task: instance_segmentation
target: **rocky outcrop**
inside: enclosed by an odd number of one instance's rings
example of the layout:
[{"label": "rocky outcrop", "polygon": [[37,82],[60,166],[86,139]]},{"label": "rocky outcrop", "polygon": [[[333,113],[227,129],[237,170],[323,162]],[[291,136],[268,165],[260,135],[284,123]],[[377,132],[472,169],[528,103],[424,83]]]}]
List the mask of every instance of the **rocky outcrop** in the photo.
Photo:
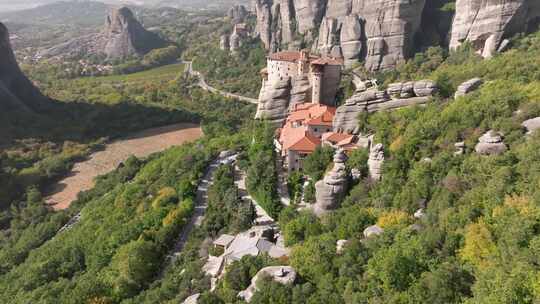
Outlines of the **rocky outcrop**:
[{"label": "rocky outcrop", "polygon": [[479,138],[479,143],[476,145],[475,150],[478,154],[485,155],[498,155],[503,153],[507,151],[507,147],[503,141],[503,137],[502,133],[490,130]]},{"label": "rocky outcrop", "polygon": [[438,92],[438,89],[433,81],[427,80],[421,80],[421,81],[390,84],[386,91],[381,91],[369,81],[365,82],[357,81],[357,91],[351,98],[347,99],[343,105],[337,108],[333,123],[333,128],[335,132],[343,132],[347,133],[358,134],[358,118],[360,113],[365,112],[371,113],[383,110],[393,109],[413,105],[423,104],[430,100],[431,97]]},{"label": "rocky outcrop", "polygon": [[236,32],[236,31],[230,36],[229,41],[229,46],[230,50],[232,53],[236,53],[240,48],[242,46],[242,42],[243,36]]},{"label": "rocky outcrop", "polygon": [[365,21],[366,52],[365,61],[365,65],[368,70],[382,70],[392,68],[399,62],[412,55],[414,47],[414,36],[417,32],[421,23],[422,12],[425,4],[425,0],[412,0],[408,1],[394,0],[357,0],[353,2],[352,13],[358,14],[361,19]]},{"label": "rocky outcrop", "polygon": [[285,80],[276,82],[275,84],[266,83],[261,89],[259,99],[259,103],[256,115],[256,119],[265,119],[280,125],[285,119],[287,111],[288,112],[291,89],[291,82],[289,78]]},{"label": "rocky outcrop", "polygon": [[483,80],[480,78],[473,78],[459,85],[455,93],[454,98],[457,98],[465,95],[477,89],[483,84]]},{"label": "rocky outcrop", "polygon": [[297,275],[296,271],[290,266],[270,266],[262,269],[252,278],[250,286],[246,289],[238,294],[238,297],[243,298],[246,302],[250,302],[253,296],[257,290],[257,283],[260,279],[264,277],[268,277],[274,281],[284,285],[289,285],[294,283],[296,279]]},{"label": "rocky outcrop", "polygon": [[294,4],[296,20],[298,25],[298,33],[305,35],[309,38],[311,34],[315,32],[322,19],[326,12],[327,1],[331,4],[332,0],[293,0]]},{"label": "rocky outcrop", "polygon": [[370,150],[368,162],[369,174],[370,179],[374,181],[379,181],[382,177],[382,169],[384,161],[384,149],[383,145],[379,143],[380,144],[372,144]]},{"label": "rocky outcrop", "polygon": [[338,208],[346,193],[348,186],[348,181],[349,177],[346,168],[345,164],[347,157],[343,150],[337,150],[334,156],[334,167],[324,176],[323,180],[318,181],[315,185],[316,193],[316,202],[313,206],[313,211],[317,216],[321,216],[332,210]]},{"label": "rocky outcrop", "polygon": [[527,130],[527,134],[531,134],[537,130],[540,129],[540,117],[536,117],[525,121],[521,125]]},{"label": "rocky outcrop", "polygon": [[273,0],[255,0],[255,9],[257,17],[256,27],[255,32],[259,37],[266,48],[272,50],[272,39],[275,34],[275,30],[272,25],[273,16],[272,11]]},{"label": "rocky outcrop", "polygon": [[192,295],[185,299],[183,303],[184,304],[197,304],[198,302],[199,297],[200,299],[200,294],[198,293],[193,295]]},{"label": "rocky outcrop", "polygon": [[459,156],[459,155],[463,155],[465,152],[465,147],[466,149],[465,142],[458,142],[454,144],[455,150],[454,155]]},{"label": "rocky outcrop", "polygon": [[104,44],[103,52],[109,59],[126,58],[130,56],[138,56],[143,55],[156,48],[162,48],[167,44],[157,34],[147,31],[136,19],[130,9],[126,7],[123,7],[118,9],[112,10],[106,20],[104,35]]},{"label": "rocky outcrop", "polygon": [[450,48],[454,49],[466,41],[471,42],[481,55],[486,58],[491,56],[501,48],[501,44],[505,39],[517,33],[526,31],[537,25],[540,14],[540,5],[537,0],[457,0],[456,5],[456,12],[452,28],[450,43]]},{"label": "rocky outcrop", "polygon": [[362,60],[366,62],[366,67],[370,70],[376,70],[392,68],[400,61],[411,55],[414,48],[413,39],[420,26],[425,0],[402,1],[398,0],[281,0],[256,0],[258,33],[267,49],[274,51],[286,45],[290,46],[295,34],[307,41],[313,41],[314,48],[323,54],[337,56],[343,56],[345,64],[349,67]]},{"label": "rocky outcrop", "polygon": [[47,98],[43,96],[40,92],[23,73],[20,69],[10,44],[8,29],[0,22],[0,114],[4,114],[12,110],[30,112],[39,112],[42,107],[47,103]]},{"label": "rocky outcrop", "polygon": [[248,15],[249,15],[249,12],[244,5],[236,5],[232,7],[231,7],[227,13],[227,16],[232,20],[233,24],[243,23]]},{"label": "rocky outcrop", "polygon": [[372,226],[367,227],[363,232],[365,238],[369,238],[378,236],[384,233],[384,230],[380,227],[376,225],[372,225]]},{"label": "rocky outcrop", "polygon": [[221,36],[220,37],[220,49],[226,51],[228,51],[230,48],[229,35],[223,35]]},{"label": "rocky outcrop", "polygon": [[120,8],[111,10],[106,20],[103,30],[99,33],[88,35],[74,39],[41,52],[40,55],[45,57],[60,56],[72,57],[82,54],[94,54],[105,55],[108,60],[123,59],[133,56],[142,56],[154,49],[166,47],[168,43],[162,39],[156,34],[145,29],[134,16],[131,10],[125,6]]}]

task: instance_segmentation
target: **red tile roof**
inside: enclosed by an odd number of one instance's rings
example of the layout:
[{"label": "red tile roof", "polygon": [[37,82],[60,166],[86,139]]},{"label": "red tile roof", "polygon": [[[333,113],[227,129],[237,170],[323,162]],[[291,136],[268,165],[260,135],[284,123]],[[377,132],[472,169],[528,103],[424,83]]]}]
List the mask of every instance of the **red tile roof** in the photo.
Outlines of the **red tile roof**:
[{"label": "red tile roof", "polygon": [[317,147],[321,145],[321,141],[316,137],[312,135],[307,132],[305,132],[304,136],[301,138],[291,146],[290,145],[289,150],[306,153],[310,153],[314,151]]},{"label": "red tile roof", "polygon": [[273,60],[294,62],[300,59],[301,53],[297,51],[281,51],[283,52],[279,52],[273,53],[269,55],[269,59]]},{"label": "red tile roof", "polygon": [[319,58],[313,61],[311,61],[311,64],[316,65],[343,65],[343,60],[335,58],[327,57],[322,57],[324,58]]}]

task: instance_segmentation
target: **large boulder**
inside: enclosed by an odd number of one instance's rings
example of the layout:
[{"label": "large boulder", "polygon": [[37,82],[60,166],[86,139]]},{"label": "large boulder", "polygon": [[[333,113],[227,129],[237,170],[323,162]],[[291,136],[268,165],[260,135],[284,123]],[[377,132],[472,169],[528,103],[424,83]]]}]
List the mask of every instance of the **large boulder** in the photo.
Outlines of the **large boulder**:
[{"label": "large boulder", "polygon": [[498,155],[503,153],[507,151],[507,147],[503,141],[503,137],[502,133],[490,130],[479,138],[479,143],[476,145],[475,150],[478,154],[485,155]]},{"label": "large boulder", "polygon": [[537,130],[540,129],[540,117],[537,117],[524,121],[522,124],[523,127],[526,128],[527,132],[527,134],[531,134]]},{"label": "large boulder", "polygon": [[340,149],[335,152],[334,159],[334,167],[324,176],[323,180],[318,181],[315,185],[316,193],[316,202],[313,207],[313,211],[317,216],[321,216],[332,210],[338,208],[346,193],[348,186],[349,177],[346,168],[345,164],[347,157],[344,151]]},{"label": "large boulder", "polygon": [[245,300],[248,304],[257,290],[257,283],[261,278],[265,277],[269,277],[274,281],[284,285],[290,285],[294,283],[296,279],[297,275],[296,271],[290,266],[270,266],[262,269],[252,278],[251,283],[248,288],[240,292],[237,296]]},{"label": "large boulder", "polygon": [[483,84],[483,80],[480,78],[473,78],[459,85],[455,93],[454,98],[457,98],[465,95],[477,89]]},{"label": "large boulder", "polygon": [[461,45],[464,41],[470,41],[473,45],[483,57],[491,57],[500,47],[505,38],[513,36],[517,33],[529,30],[537,22],[540,15],[540,6],[538,0],[457,0],[456,5],[456,12],[453,23],[450,41],[450,48],[454,49]]}]

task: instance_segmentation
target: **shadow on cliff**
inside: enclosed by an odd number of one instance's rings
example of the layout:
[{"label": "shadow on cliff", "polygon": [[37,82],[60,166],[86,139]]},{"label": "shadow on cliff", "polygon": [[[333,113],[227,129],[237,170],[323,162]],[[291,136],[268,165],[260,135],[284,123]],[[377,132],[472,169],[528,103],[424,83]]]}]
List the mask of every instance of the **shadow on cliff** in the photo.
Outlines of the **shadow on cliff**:
[{"label": "shadow on cliff", "polygon": [[53,100],[42,101],[37,109],[29,106],[29,110],[16,107],[0,110],[0,146],[8,145],[16,139],[35,138],[56,142],[69,140],[79,142],[86,142],[102,137],[114,138],[150,128],[179,123],[200,123],[200,116],[187,111],[132,103],[120,103],[112,105],[80,102],[61,102]]}]

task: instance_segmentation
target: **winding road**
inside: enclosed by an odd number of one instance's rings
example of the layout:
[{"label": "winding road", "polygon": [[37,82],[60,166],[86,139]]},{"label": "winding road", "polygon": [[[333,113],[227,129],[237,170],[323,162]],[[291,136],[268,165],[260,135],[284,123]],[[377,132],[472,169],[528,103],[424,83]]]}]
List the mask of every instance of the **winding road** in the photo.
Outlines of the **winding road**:
[{"label": "winding road", "polygon": [[197,71],[193,70],[193,61],[182,61],[186,66],[185,73],[190,75],[199,79],[197,85],[204,90],[209,92],[223,96],[227,98],[237,99],[238,100],[254,104],[259,104],[258,100],[253,98],[247,97],[232,93],[221,90],[211,86],[206,82],[204,75]]}]

